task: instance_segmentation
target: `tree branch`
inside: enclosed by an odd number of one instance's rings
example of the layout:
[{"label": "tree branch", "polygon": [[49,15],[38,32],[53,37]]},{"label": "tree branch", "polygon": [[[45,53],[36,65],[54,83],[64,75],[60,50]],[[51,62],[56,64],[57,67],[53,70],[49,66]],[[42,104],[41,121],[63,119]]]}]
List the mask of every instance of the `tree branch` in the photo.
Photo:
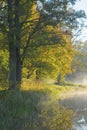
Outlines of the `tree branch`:
[{"label": "tree branch", "polygon": [[24,60],[26,51],[29,45],[30,41],[31,40],[33,35],[41,29],[44,28],[45,25],[44,25],[40,27],[40,17],[38,21],[38,22],[32,32],[28,37],[26,44],[26,46],[25,46],[22,54],[21,55],[22,62]]}]

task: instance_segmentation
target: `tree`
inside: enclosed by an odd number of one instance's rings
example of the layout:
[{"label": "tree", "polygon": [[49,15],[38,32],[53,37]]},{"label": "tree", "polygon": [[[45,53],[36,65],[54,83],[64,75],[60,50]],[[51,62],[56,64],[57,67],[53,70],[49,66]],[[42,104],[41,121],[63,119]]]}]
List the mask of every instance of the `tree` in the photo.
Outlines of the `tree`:
[{"label": "tree", "polygon": [[[4,10],[4,12],[6,12],[5,18],[3,21],[3,17],[1,14],[0,18],[2,21],[0,24],[2,26],[2,30],[8,31],[7,32],[8,39],[9,55],[9,77],[10,89],[15,89],[16,85],[17,82],[19,87],[20,86],[21,80],[22,74],[21,76],[22,66],[28,47],[31,46],[31,47],[33,46],[38,47],[36,46],[41,46],[41,44],[37,44],[33,45],[33,41],[32,43],[35,34],[40,30],[48,25],[51,25],[56,26],[57,24],[66,25],[67,28],[72,27],[75,25],[77,25],[77,18],[80,18],[85,15],[84,14],[82,11],[78,12],[73,11],[69,11],[69,5],[75,4],[75,1],[77,0],[67,1],[69,0],[63,1],[54,0],[50,1],[40,0],[39,3],[35,0],[29,0],[31,1],[25,0],[20,1],[18,0],[8,0],[6,1],[4,0],[4,4],[2,1],[2,5],[0,11],[0,12]],[[41,4],[41,8],[40,6]]]},{"label": "tree", "polygon": [[75,55],[73,59],[71,69],[72,67],[72,74],[71,74],[67,76],[67,80],[72,81],[78,83],[84,83],[82,84],[86,83],[87,68],[87,41],[83,42],[81,41],[77,41],[76,40],[75,45],[76,50]]},{"label": "tree", "polygon": [[[43,43],[42,46],[36,47],[35,46],[30,48],[29,46],[28,50],[29,50],[24,61],[24,67],[23,72],[25,72],[27,77],[28,78],[32,77],[32,76],[37,79],[45,78],[49,77],[53,79],[56,79],[59,74],[60,76],[60,72],[62,76],[64,76],[68,73],[71,73],[71,65],[73,57],[74,57],[75,49],[72,45],[71,42],[70,36],[66,36],[63,32],[59,26],[56,26],[55,28],[51,26],[47,26],[41,31],[39,31],[35,36],[34,34],[33,44],[35,45],[36,40],[38,44]],[[36,36],[40,35],[39,36],[39,37]]]}]

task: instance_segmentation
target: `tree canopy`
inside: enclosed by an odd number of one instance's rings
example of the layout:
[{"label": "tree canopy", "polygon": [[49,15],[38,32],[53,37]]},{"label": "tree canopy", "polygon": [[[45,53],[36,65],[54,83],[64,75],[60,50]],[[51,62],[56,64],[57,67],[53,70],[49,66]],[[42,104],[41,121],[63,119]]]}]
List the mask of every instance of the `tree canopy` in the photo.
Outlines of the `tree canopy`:
[{"label": "tree canopy", "polygon": [[[68,70],[67,66],[67,61],[70,61],[69,65],[70,67],[71,61],[68,55],[69,55],[69,53],[71,58],[73,54],[73,48],[71,45],[71,41],[65,42],[69,39],[67,38],[63,38],[67,36],[67,32],[71,31],[70,32],[70,35],[72,35],[72,29],[77,27],[79,22],[77,19],[82,19],[80,18],[85,17],[85,15],[83,11],[77,11],[77,12],[71,7],[75,4],[76,0],[48,0],[50,1],[44,0],[21,0],[23,1],[15,0],[1,0],[0,9],[0,25],[1,29],[0,32],[1,36],[0,41],[2,38],[4,42],[4,37],[6,37],[6,41],[5,45],[7,46],[6,48],[9,54],[9,63],[8,61],[9,67],[9,81],[10,89],[15,89],[16,85],[16,82],[20,87],[22,76],[22,70],[23,66],[27,66],[27,63],[26,58],[30,57],[29,58],[28,63],[29,74],[31,72],[34,67],[34,69],[38,68],[40,71],[46,69],[44,70],[48,70],[56,68],[63,71],[63,74],[65,70]],[[63,61],[65,55],[66,58],[67,56],[66,60]],[[66,44],[67,45],[62,46],[62,44]],[[58,58],[61,57],[59,62]],[[62,67],[66,66],[65,69]],[[43,50],[47,50],[45,51],[43,53]],[[59,44],[61,44],[61,48],[60,46]],[[47,61],[47,57],[48,55],[48,59]],[[57,67],[60,66],[59,68]]]}]

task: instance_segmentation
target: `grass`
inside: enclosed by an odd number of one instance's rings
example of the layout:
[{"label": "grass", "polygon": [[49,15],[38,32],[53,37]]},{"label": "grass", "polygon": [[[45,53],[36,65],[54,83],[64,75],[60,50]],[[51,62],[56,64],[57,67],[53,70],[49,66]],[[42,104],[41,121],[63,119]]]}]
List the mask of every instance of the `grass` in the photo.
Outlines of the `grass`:
[{"label": "grass", "polygon": [[66,86],[61,86],[39,82],[34,82],[24,81],[20,90],[21,91],[16,90],[12,91],[7,90],[5,91],[0,90],[0,130],[71,130],[72,124],[72,110],[67,110],[66,108],[62,107],[60,107],[58,103],[58,99],[61,98],[61,94],[65,92],[69,91],[74,87]]}]

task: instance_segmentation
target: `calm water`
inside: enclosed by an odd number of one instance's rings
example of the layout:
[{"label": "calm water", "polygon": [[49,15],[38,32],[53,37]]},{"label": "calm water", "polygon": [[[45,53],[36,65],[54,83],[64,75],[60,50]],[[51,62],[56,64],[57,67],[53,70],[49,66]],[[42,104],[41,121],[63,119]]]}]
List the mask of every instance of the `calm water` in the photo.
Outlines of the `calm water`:
[{"label": "calm water", "polygon": [[70,109],[74,110],[77,114],[75,118],[73,120],[73,130],[87,130],[87,92],[83,92],[80,91],[76,92],[72,93],[74,94],[67,95],[69,96],[65,99],[60,101],[61,105],[62,105]]}]

